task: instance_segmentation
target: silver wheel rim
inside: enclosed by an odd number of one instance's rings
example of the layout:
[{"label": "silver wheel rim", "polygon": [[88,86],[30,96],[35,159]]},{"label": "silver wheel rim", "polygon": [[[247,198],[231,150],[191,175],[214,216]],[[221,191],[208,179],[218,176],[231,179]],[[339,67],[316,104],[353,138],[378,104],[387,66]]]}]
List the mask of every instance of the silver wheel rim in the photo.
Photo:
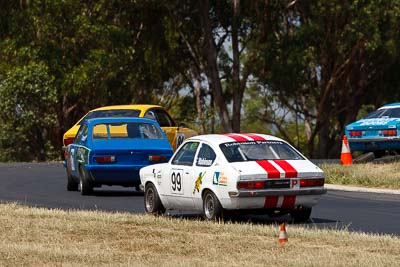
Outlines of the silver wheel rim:
[{"label": "silver wheel rim", "polygon": [[151,187],[147,189],[146,194],[146,207],[147,211],[152,212],[154,208],[154,192],[153,187],[152,189]]},{"label": "silver wheel rim", "polygon": [[205,214],[208,219],[212,219],[214,214],[214,201],[212,196],[213,195],[207,194],[204,201],[204,210]]}]

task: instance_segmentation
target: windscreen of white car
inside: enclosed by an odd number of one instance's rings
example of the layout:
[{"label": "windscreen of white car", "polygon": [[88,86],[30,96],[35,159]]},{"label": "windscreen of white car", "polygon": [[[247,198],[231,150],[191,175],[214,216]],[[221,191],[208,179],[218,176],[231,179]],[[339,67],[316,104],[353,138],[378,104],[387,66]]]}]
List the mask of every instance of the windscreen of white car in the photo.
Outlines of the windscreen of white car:
[{"label": "windscreen of white car", "polygon": [[366,116],[364,119],[384,118],[400,118],[400,108],[387,108],[383,109],[380,109],[373,112]]},{"label": "windscreen of white car", "polygon": [[270,141],[258,141],[236,142],[232,142],[220,144],[220,147],[228,162],[240,162],[262,160],[273,160],[277,159],[290,160],[304,160],[305,158],[299,153],[287,144],[283,142],[279,141]]}]

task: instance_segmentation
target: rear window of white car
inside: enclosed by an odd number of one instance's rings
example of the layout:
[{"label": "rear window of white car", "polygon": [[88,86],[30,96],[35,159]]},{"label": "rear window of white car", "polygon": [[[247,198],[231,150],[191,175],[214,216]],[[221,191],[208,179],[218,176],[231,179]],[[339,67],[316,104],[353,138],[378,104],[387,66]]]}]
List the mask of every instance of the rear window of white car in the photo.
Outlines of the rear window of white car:
[{"label": "rear window of white car", "polygon": [[276,159],[293,160],[304,160],[303,156],[287,144],[283,142],[279,141],[249,141],[247,142],[232,142],[220,144],[220,147],[228,162],[240,162],[260,160],[272,160]]}]

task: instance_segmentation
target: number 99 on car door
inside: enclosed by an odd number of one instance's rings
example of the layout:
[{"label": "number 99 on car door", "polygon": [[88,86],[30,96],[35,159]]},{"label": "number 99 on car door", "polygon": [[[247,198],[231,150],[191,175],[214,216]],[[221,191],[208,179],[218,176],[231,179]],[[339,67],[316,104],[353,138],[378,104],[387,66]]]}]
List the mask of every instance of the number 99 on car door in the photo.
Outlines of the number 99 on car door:
[{"label": "number 99 on car door", "polygon": [[172,169],[170,175],[170,190],[171,194],[177,194],[182,195],[184,194],[183,185],[182,186],[183,180],[183,169]]}]

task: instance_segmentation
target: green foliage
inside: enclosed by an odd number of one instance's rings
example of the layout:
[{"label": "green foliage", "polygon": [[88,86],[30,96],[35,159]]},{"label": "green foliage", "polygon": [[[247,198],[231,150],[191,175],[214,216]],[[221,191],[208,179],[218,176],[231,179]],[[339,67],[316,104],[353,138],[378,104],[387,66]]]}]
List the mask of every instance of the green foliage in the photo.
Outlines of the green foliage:
[{"label": "green foliage", "polygon": [[54,78],[48,74],[48,69],[44,64],[38,63],[32,63],[23,67],[17,67],[7,72],[6,78],[0,81],[0,116],[1,120],[0,131],[0,160],[23,161],[29,161],[36,160],[40,161],[53,159],[56,154],[52,145],[49,140],[49,136],[55,133],[57,122],[55,114],[55,106],[57,102],[57,93],[54,87]]},{"label": "green foliage", "polygon": [[[385,103],[397,101],[400,96],[399,84],[400,52],[400,2],[387,0],[336,2],[327,0],[309,1],[239,1],[239,11],[235,13],[232,1],[192,1],[146,0],[130,1],[118,0],[80,1],[76,0],[54,1],[0,1],[0,55],[1,115],[0,160],[45,160],[54,156],[51,151],[60,150],[62,134],[79,118],[90,109],[105,105],[132,103],[154,103],[164,105],[176,119],[196,129],[195,121],[202,117],[201,126],[205,133],[223,131],[229,119],[238,125],[238,115],[243,114],[241,131],[271,133],[282,137],[312,155],[325,157],[337,154],[344,126],[370,110],[370,106],[379,106]],[[216,44],[216,58],[209,61],[208,42]],[[216,103],[214,87],[220,83],[223,97]],[[204,21],[211,23],[211,41],[205,37]],[[216,117],[224,105],[229,112],[223,119]],[[209,2],[209,12],[201,12],[204,2]],[[216,70],[210,68],[211,62],[217,62]],[[239,105],[241,114],[232,110]],[[212,83],[212,74],[220,78]],[[202,110],[201,116],[197,112],[196,105]],[[201,83],[200,89],[193,85],[197,82]],[[245,89],[243,97],[239,89]],[[235,47],[233,40],[239,41]]]}]

